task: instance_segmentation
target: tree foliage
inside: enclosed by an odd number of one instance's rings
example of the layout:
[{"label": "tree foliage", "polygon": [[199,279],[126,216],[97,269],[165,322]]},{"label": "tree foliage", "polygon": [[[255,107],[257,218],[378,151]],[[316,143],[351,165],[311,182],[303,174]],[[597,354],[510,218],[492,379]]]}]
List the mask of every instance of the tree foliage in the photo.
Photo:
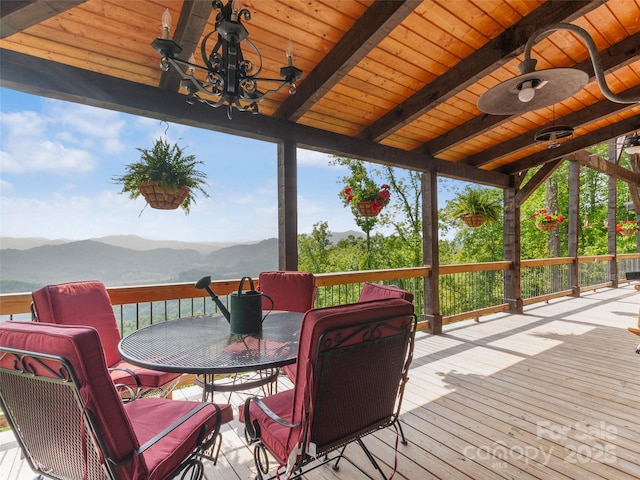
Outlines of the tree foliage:
[{"label": "tree foliage", "polygon": [[[339,242],[332,242],[329,221],[320,221],[314,225],[312,233],[299,238],[299,269],[315,272],[348,271],[371,269],[401,268],[422,265],[422,193],[420,173],[383,166],[371,166],[358,160],[336,157],[333,164],[348,167],[350,175],[338,179],[343,186],[353,179],[364,179],[376,185],[388,183],[391,193],[391,201],[376,218],[371,219],[355,216],[356,224],[367,234],[366,238],[352,236]],[[536,228],[532,214],[543,208],[569,218],[569,162],[564,162],[553,173],[521,206],[521,258],[528,259],[568,255],[568,221],[562,222],[553,232],[544,232]],[[447,264],[498,261],[503,260],[503,218],[475,229],[461,226],[451,213],[455,208],[455,197],[438,211],[440,237],[439,244],[440,264]],[[615,235],[615,224],[606,229],[610,183],[609,177],[582,166],[580,170],[579,256],[607,254],[609,235]],[[631,201],[628,183],[617,181],[616,222],[637,219],[635,212],[624,207]],[[637,240],[635,235],[627,237],[616,235],[618,253],[637,252]],[[493,188],[481,188],[489,201],[503,206],[503,191]],[[609,148],[605,145],[592,148],[592,153],[607,157]],[[447,188],[461,194],[467,187],[461,183],[447,184]],[[531,169],[522,181],[524,186],[535,174],[537,169]],[[628,157],[623,153],[620,164],[630,169]],[[384,229],[387,234],[375,233],[376,228]]]}]

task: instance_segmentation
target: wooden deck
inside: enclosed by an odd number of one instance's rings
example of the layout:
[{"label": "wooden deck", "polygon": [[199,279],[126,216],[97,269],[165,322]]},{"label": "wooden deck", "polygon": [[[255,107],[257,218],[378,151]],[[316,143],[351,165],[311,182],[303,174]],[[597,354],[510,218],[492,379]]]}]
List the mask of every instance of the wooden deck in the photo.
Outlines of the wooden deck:
[{"label": "wooden deck", "polygon": [[[524,315],[497,314],[483,318],[480,323],[464,322],[445,327],[441,337],[418,332],[410,380],[403,405],[403,427],[410,444],[399,446],[395,479],[493,479],[544,480],[603,479],[629,480],[640,478],[640,356],[633,353],[640,339],[625,330],[637,322],[640,294],[629,286],[586,293],[579,299],[565,298],[527,307]],[[223,455],[217,466],[207,465],[207,479],[251,479],[255,477],[251,451],[246,447],[239,423],[235,421],[223,429]],[[32,479],[33,475],[20,456],[11,432],[0,433],[0,478],[10,480]],[[388,428],[365,441],[389,475],[394,463],[395,433]],[[310,479],[345,479],[364,478],[351,466],[345,462],[338,473],[325,465],[304,477]],[[349,446],[350,456],[369,471],[370,467],[357,447]],[[184,389],[183,394],[198,396],[197,390]]]}]

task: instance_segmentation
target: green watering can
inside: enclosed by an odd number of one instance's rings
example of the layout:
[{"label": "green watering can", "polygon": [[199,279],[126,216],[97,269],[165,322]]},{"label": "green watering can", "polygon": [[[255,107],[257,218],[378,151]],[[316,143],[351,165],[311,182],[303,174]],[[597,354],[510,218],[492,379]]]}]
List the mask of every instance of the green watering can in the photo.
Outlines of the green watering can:
[{"label": "green watering can", "polygon": [[[204,289],[209,293],[221,312],[230,324],[230,332],[233,334],[250,334],[261,333],[264,319],[262,312],[262,297],[270,299],[273,308],[273,300],[267,295],[261,292],[255,290],[253,280],[247,276],[242,278],[238,286],[238,290],[230,295],[230,313],[210,287],[211,276],[201,278],[194,286],[199,289]],[[243,288],[246,279],[248,282],[249,290],[245,292]]]}]

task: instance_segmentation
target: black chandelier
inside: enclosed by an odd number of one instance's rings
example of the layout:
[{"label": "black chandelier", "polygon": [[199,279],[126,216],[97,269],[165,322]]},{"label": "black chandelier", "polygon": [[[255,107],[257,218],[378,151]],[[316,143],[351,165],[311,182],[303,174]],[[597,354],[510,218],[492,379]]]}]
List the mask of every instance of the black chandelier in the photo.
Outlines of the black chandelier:
[{"label": "black chandelier", "polygon": [[[188,91],[187,102],[192,105],[197,100],[215,108],[226,105],[228,118],[232,119],[232,108],[258,114],[258,105],[267,95],[280,92],[285,86],[289,86],[289,94],[294,94],[296,90],[296,81],[302,77],[302,71],[293,65],[293,48],[290,41],[286,49],[287,65],[280,68],[280,79],[259,77],[262,69],[262,58],[258,50],[248,37],[248,32],[241,21],[242,16],[246,22],[251,19],[250,10],[241,7],[240,0],[229,0],[226,5],[220,0],[213,0],[212,6],[220,12],[216,15],[215,29],[204,37],[201,44],[201,55],[205,66],[196,65],[193,53],[187,62],[175,57],[183,50],[173,39],[168,39],[171,26],[171,17],[167,8],[162,18],[163,35],[152,42],[151,46],[162,55],[160,66],[162,70],[167,71],[172,67],[182,76],[180,85]],[[243,40],[252,49],[258,59],[256,66],[244,57],[241,46]],[[274,88],[264,91],[258,89],[258,82],[279,84]],[[207,54],[207,43],[210,37],[215,34],[217,38],[212,50]],[[203,82],[195,77],[196,72],[206,72]]]}]

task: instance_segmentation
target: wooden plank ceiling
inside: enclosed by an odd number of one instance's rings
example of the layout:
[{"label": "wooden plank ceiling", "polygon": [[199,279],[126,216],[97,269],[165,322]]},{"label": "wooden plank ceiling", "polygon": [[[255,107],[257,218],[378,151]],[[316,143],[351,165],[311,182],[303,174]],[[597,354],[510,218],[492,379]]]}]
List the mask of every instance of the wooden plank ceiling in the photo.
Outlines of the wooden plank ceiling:
[{"label": "wooden plank ceiling", "polygon": [[[512,175],[640,128],[640,104],[618,104],[605,99],[596,82],[586,46],[574,33],[561,29],[542,38],[533,46],[532,57],[538,59],[537,69],[572,66],[589,73],[589,84],[572,97],[553,106],[513,116],[498,116],[481,113],[476,106],[479,96],[498,83],[516,76],[526,41],[541,26],[562,22],[579,25],[591,35],[600,53],[610,90],[623,96],[640,94],[640,0],[578,1],[509,0],[428,0],[384,1],[362,0],[243,0],[243,6],[251,11],[251,20],[244,22],[251,39],[262,55],[264,76],[278,78],[288,40],[295,46],[294,63],[304,71],[295,96],[284,91],[261,102],[259,115],[237,112],[230,121],[223,110],[199,104],[187,106],[176,75],[159,70],[159,56],[149,45],[161,33],[160,18],[167,7],[174,19],[171,35],[183,48],[183,59],[194,53],[199,64],[201,38],[214,29],[215,13],[209,1],[148,0],[140,3],[115,0],[35,1],[2,1],[0,17],[0,85],[32,93],[85,103],[229,133],[276,141],[289,140],[307,148],[425,171],[434,169],[441,175],[506,187]],[[533,133],[554,123],[575,127],[573,138],[554,150],[535,145]]]}]

